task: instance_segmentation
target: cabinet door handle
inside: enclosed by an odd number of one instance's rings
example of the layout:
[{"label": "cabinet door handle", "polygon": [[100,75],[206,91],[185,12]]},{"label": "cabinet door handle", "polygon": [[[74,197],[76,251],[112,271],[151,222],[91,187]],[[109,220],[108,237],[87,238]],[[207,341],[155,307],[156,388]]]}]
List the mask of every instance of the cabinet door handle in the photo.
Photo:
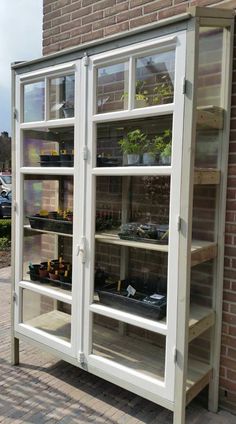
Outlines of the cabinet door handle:
[{"label": "cabinet door handle", "polygon": [[85,263],[86,261],[86,241],[85,237],[82,237],[81,240],[80,244],[77,245],[76,254],[78,256],[80,255],[82,263]]}]

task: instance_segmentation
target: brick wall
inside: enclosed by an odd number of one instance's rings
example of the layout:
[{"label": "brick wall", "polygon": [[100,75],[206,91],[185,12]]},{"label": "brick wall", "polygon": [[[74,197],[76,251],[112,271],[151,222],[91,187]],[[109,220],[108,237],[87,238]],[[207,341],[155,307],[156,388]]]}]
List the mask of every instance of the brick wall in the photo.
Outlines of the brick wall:
[{"label": "brick wall", "polygon": [[[99,39],[160,20],[184,12],[189,5],[210,6],[215,5],[221,7],[235,8],[235,0],[195,0],[189,1],[179,0],[58,0],[44,0],[43,45],[43,51],[44,55],[78,45],[93,40]],[[225,265],[224,288],[223,321],[220,381],[220,404],[236,413],[236,58],[234,58],[233,90],[232,97],[229,169],[228,183],[225,244]]]}]

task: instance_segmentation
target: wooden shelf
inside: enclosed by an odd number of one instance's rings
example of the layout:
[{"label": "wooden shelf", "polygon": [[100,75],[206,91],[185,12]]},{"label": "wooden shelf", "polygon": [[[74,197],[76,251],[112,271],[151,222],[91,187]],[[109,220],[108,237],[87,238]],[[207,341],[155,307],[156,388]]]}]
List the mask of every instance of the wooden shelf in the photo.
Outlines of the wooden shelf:
[{"label": "wooden shelf", "polygon": [[219,170],[215,169],[201,168],[196,168],[194,172],[194,184],[197,185],[216,185],[220,184],[220,179],[221,175]]},{"label": "wooden shelf", "polygon": [[73,234],[63,233],[52,231],[36,229],[34,229],[29,225],[24,225],[24,229],[29,230],[31,232],[50,234],[60,235],[62,236],[73,237]]},{"label": "wooden shelf", "polygon": [[224,110],[221,108],[216,106],[210,105],[208,106],[198,107],[197,110],[197,129],[222,129],[224,124]]},{"label": "wooden shelf", "polygon": [[192,267],[212,259],[216,258],[217,254],[217,244],[213,242],[203,241],[197,241],[193,240],[192,244],[191,253],[191,265]]},{"label": "wooden shelf", "polygon": [[[164,382],[165,358],[165,351],[163,347],[161,347],[141,338],[124,334],[123,335],[116,331],[96,323],[94,324],[93,341],[93,354],[102,357],[126,367],[128,373],[128,369],[132,369],[141,374],[150,376],[160,381]],[[211,376],[211,369],[209,365],[198,360],[190,358],[188,369],[186,389],[186,399],[188,404],[198,392],[209,383]]]},{"label": "wooden shelf", "polygon": [[[144,249],[162,252],[168,253],[168,245],[157,244],[153,243],[147,243],[129,240],[120,239],[116,232],[108,232],[106,233],[97,233],[94,238],[99,242],[115,245]],[[217,247],[216,243],[203,241],[193,241],[191,251],[191,267],[214,258],[217,256]]]},{"label": "wooden shelf", "polygon": [[71,338],[71,316],[65,312],[54,310],[29,320],[24,321],[24,324],[31,326],[52,335],[64,340],[68,342]]},{"label": "wooden shelf", "polygon": [[189,342],[190,342],[201,334],[208,329],[214,325],[215,321],[215,312],[210,308],[205,307],[195,304],[191,304],[190,306],[189,321]]}]

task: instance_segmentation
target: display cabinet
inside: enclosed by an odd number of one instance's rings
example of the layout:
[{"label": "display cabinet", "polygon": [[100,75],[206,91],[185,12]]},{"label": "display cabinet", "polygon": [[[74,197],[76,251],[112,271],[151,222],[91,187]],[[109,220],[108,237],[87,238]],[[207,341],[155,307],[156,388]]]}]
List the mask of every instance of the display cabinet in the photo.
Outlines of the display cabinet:
[{"label": "display cabinet", "polygon": [[15,146],[14,151],[15,173],[15,209],[13,305],[13,358],[17,362],[18,339],[31,341],[73,364],[126,388],[173,411],[175,424],[184,423],[185,406],[205,387],[209,384],[209,409],[217,411],[217,401],[223,269],[224,221],[228,141],[233,17],[230,11],[196,8],[180,18],[166,22],[166,26],[157,24],[137,34],[130,33],[97,45],[89,45],[58,56],[46,57],[30,64],[19,64],[14,67],[16,87],[13,95],[15,106]]}]

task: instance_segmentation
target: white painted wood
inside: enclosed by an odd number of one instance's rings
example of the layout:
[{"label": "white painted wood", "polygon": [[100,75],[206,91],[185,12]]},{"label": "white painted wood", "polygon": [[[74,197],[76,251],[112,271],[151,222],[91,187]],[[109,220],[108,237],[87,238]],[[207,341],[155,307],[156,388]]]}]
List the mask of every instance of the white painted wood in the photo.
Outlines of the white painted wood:
[{"label": "white painted wood", "polygon": [[41,69],[42,70],[33,71],[20,75],[20,81],[23,82],[28,82],[26,83],[37,81],[38,79],[42,79],[43,76],[49,76],[50,74],[50,77],[55,76],[67,75],[73,73],[75,66],[75,62],[69,62],[71,63],[66,63],[59,65],[49,67]]},{"label": "white painted wood", "polygon": [[74,168],[72,167],[21,167],[20,169],[20,173],[24,175],[30,175],[34,176],[35,175],[45,175],[45,177],[49,175],[55,175],[55,178],[60,175],[69,176],[73,176],[74,172]]},{"label": "white painted wood", "polygon": [[27,130],[32,129],[41,129],[49,128],[73,126],[75,122],[75,118],[65,118],[61,119],[55,119],[46,121],[40,121],[21,123],[20,128],[23,129]]},{"label": "white painted wood", "polygon": [[178,260],[181,265],[178,269],[178,284],[176,288],[176,297],[177,303],[175,307],[177,312],[176,319],[176,349],[177,354],[174,380],[175,384],[174,392],[175,398],[174,417],[173,424],[185,424],[185,419],[187,370],[188,364],[188,336],[189,330],[188,326],[189,318],[190,292],[191,249],[192,235],[192,208],[194,173],[194,159],[196,124],[196,111],[197,81],[198,45],[197,41],[199,36],[198,31],[198,22],[190,21],[187,32],[186,57],[186,72],[185,76],[187,83],[187,88],[185,97],[184,108],[183,147],[182,157],[181,184],[180,217],[182,225],[180,231],[178,255]]},{"label": "white painted wood", "polygon": [[93,116],[93,122],[99,123],[98,122],[116,121],[124,119],[128,119],[143,118],[146,116],[166,115],[168,114],[172,115],[174,108],[173,102],[169,104],[163,104],[155,106],[146,106],[146,107],[129,110],[115,111],[113,112],[101,113]]},{"label": "white painted wood", "polygon": [[91,312],[115,319],[120,320],[126,323],[151,331],[164,335],[168,334],[167,333],[167,326],[165,321],[153,321],[131,313],[129,313],[116,309],[100,304],[93,303],[89,308]]},{"label": "white painted wood", "polygon": [[67,237],[73,237],[73,234],[64,233],[53,231],[51,231],[36,229],[30,227],[32,226],[28,225],[24,225],[24,229],[34,232],[44,233],[60,235]]},{"label": "white painted wood", "polygon": [[233,43],[234,25],[232,21],[231,26],[224,29],[222,54],[221,101],[221,105],[225,110],[224,127],[222,131],[221,145],[219,148],[219,167],[221,171],[221,183],[217,193],[215,233],[215,237],[218,243],[218,256],[215,262],[213,296],[213,307],[216,312],[216,321],[215,326],[212,330],[211,345],[211,356],[210,360],[213,370],[212,379],[209,386],[209,390],[208,407],[210,411],[217,412],[218,408],[219,386],[219,373],[220,361],[221,339],[222,317],[223,276],[224,274],[224,250],[226,201],[227,181],[227,172],[229,141],[230,123],[231,96],[232,82],[232,61]]},{"label": "white painted wood", "polygon": [[55,288],[42,284],[32,283],[24,280],[19,282],[19,287],[31,290],[31,291],[42,294],[54,299],[70,304],[72,304],[72,297],[71,293],[65,290],[55,287]]},{"label": "white painted wood", "polygon": [[156,175],[165,176],[170,176],[171,174],[171,170],[172,170],[171,166],[140,166],[136,167],[130,166],[125,167],[116,167],[112,168],[104,167],[93,168],[91,171],[93,175],[100,176],[104,176],[108,175],[113,176],[127,176],[131,175],[135,176],[144,175],[153,175],[158,176]]},{"label": "white painted wood", "polygon": [[104,64],[109,64],[112,62],[117,62],[121,60],[123,61],[131,56],[139,55],[144,52],[148,54],[154,51],[152,50],[158,51],[165,50],[171,48],[175,48],[177,41],[176,34],[171,36],[167,36],[159,37],[158,39],[154,39],[134,44],[130,46],[115,49],[109,52],[101,53],[97,55],[93,56],[93,62],[96,66],[100,66]]}]

